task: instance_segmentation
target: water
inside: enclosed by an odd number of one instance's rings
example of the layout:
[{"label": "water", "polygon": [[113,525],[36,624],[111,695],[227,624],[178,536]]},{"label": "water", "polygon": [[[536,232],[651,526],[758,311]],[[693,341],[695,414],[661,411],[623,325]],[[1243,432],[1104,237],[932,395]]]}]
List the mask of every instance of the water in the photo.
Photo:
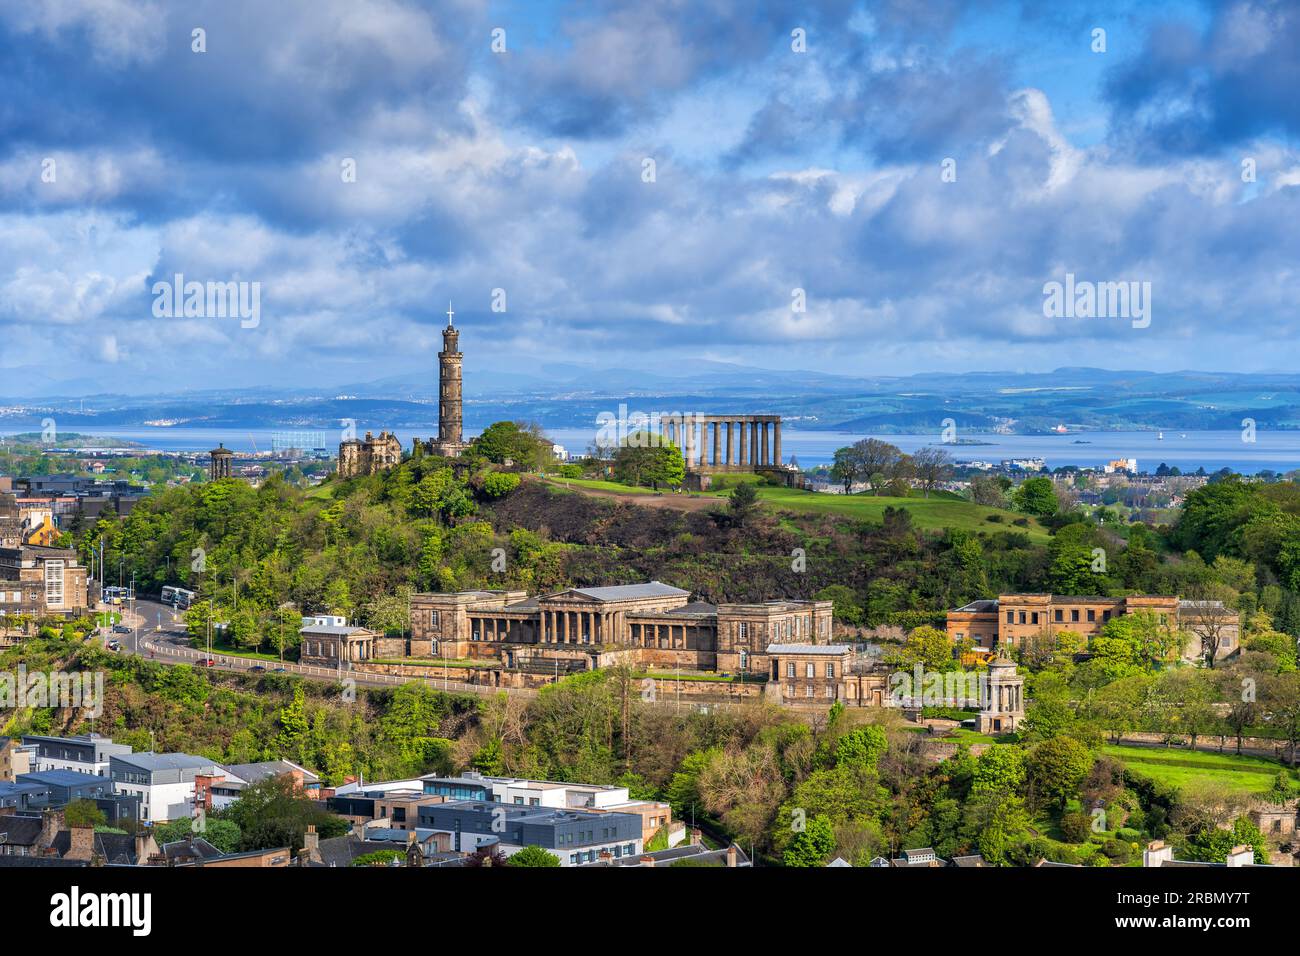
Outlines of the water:
[{"label": "water", "polygon": [[[1285,472],[1300,467],[1300,431],[1257,431],[1254,442],[1243,442],[1241,431],[1166,431],[1162,442],[1155,432],[1101,432],[1033,436],[964,434],[964,438],[989,444],[943,446],[956,461],[998,461],[1014,458],[1043,458],[1049,468],[1070,465],[1100,467],[1112,459],[1136,458],[1139,470],[1154,471],[1161,462],[1191,472],[1202,466],[1210,473],[1225,467],[1248,475],[1263,469]],[[309,429],[79,426],[69,430],[82,434],[109,436],[138,442],[153,451],[205,452],[221,443],[238,453],[271,450],[273,437],[292,432],[319,432],[331,454],[335,452],[341,436],[337,430]],[[792,454],[804,468],[831,462],[835,450],[867,436],[890,442],[908,453],[939,442],[935,433],[900,435],[803,430],[785,426],[782,431],[783,456],[788,460]],[[595,426],[589,429],[573,428],[547,429],[548,436],[572,454],[584,452],[596,437]],[[436,422],[395,432],[406,448],[415,435],[426,438],[437,434]],[[380,430],[380,424],[358,423],[358,434]],[[467,439],[477,433],[466,431]]]}]

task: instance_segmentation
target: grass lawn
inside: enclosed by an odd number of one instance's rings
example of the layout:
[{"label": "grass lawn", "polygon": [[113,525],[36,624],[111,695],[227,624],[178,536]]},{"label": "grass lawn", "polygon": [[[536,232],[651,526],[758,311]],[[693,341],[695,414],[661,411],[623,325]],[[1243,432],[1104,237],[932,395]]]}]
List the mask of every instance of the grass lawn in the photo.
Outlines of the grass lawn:
[{"label": "grass lawn", "polygon": [[1300,781],[1300,775],[1276,761],[1267,758],[1245,755],[1209,753],[1178,748],[1151,748],[1116,745],[1105,745],[1101,752],[1120,760],[1128,768],[1158,781],[1182,788],[1208,782],[1222,783],[1243,794],[1254,795],[1270,790],[1278,773],[1287,772],[1293,780]]},{"label": "grass lawn", "polygon": [[[642,495],[650,495],[659,494],[668,495],[679,494],[669,489],[662,489],[658,492],[650,488],[623,484],[615,481],[592,479],[568,479],[548,476],[544,480],[549,484],[562,488],[568,486],[576,488],[612,492],[621,494]],[[680,495],[707,496],[699,493],[681,492]]]},{"label": "grass lawn", "polygon": [[[927,529],[951,528],[992,533],[1001,530],[1026,533],[1032,540],[1042,542],[1049,539],[1049,535],[1036,519],[1030,518],[1028,527],[1013,526],[1012,521],[1023,516],[1015,513],[978,505],[955,497],[934,495],[930,498],[831,494],[776,487],[759,487],[758,492],[761,501],[774,507],[825,514],[840,514],[863,520],[881,521],[885,507],[904,508],[909,511],[916,526]],[[1001,516],[1000,523],[986,520],[991,515]]]}]

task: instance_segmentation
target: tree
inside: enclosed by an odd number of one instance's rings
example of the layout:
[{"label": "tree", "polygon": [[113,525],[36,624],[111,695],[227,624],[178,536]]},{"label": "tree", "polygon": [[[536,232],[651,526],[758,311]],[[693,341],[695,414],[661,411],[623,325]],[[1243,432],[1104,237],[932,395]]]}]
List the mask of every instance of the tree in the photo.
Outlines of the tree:
[{"label": "tree", "polygon": [[302,848],[307,827],[313,824],[321,838],[340,835],[348,830],[346,820],[320,808],[311,798],[297,788],[291,776],[282,775],[254,783],[241,791],[240,799],[223,811],[223,816],[236,824],[241,831],[241,848],[246,851],[287,847],[295,852]]},{"label": "tree", "polygon": [[1070,737],[1061,736],[1044,741],[1030,750],[1027,759],[1027,779],[1031,792],[1039,798],[1063,807],[1070,798],[1077,795],[1079,787],[1093,765],[1094,757],[1085,745]]},{"label": "tree", "polygon": [[681,484],[685,476],[685,465],[680,450],[671,442],[664,438],[645,431],[637,431],[629,435],[615,452],[613,462],[614,478],[627,484],[676,487]]},{"label": "tree", "polygon": [[931,446],[920,448],[911,455],[911,465],[923,489],[925,498],[937,485],[951,477],[952,471],[952,459],[946,450]]},{"label": "tree", "polygon": [[502,421],[491,424],[471,442],[470,453],[497,464],[504,464],[507,460],[530,470],[536,470],[550,460],[550,443],[540,433],[516,422]]},{"label": "tree", "polygon": [[562,864],[558,857],[539,846],[529,845],[524,847],[519,851],[507,858],[507,865],[513,867],[558,867]]},{"label": "tree", "polygon": [[1050,478],[1040,476],[1025,479],[1014,492],[1012,499],[1015,507],[1025,513],[1041,517],[1047,517],[1055,514],[1059,506],[1054,484]]},{"label": "tree", "polygon": [[823,815],[818,815],[806,820],[803,830],[796,833],[789,843],[783,855],[783,864],[792,867],[820,867],[824,865],[835,848],[834,830],[829,819]]},{"label": "tree", "polygon": [[106,817],[93,800],[85,799],[79,799],[68,803],[64,809],[65,822],[70,827],[78,827],[87,826],[94,827],[106,825]]},{"label": "tree", "polygon": [[484,477],[482,484],[482,493],[489,498],[501,498],[520,487],[521,480],[518,474],[506,472],[491,472]]},{"label": "tree", "polygon": [[864,620],[863,610],[858,601],[856,593],[846,585],[840,584],[833,584],[824,588],[815,595],[815,600],[830,600],[833,604],[833,618],[837,621],[851,627],[857,627],[862,625]]},{"label": "tree", "polygon": [[747,481],[739,484],[733,489],[729,497],[728,510],[731,519],[736,527],[744,527],[746,523],[758,508],[758,497],[755,483]]}]

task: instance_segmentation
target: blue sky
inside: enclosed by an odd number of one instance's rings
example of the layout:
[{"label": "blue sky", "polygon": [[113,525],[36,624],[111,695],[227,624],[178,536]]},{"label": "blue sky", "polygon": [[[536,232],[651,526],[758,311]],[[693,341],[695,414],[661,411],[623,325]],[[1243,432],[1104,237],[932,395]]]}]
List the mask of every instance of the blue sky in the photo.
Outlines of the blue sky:
[{"label": "blue sky", "polygon": [[[1001,3],[985,0],[787,3],[770,0],[531,2],[332,0],[54,1],[0,6],[0,392],[18,397],[56,377],[91,390],[150,391],[235,385],[331,385],[432,368],[448,299],[454,301],[468,367],[535,372],[553,362],[664,367],[690,358],[874,376],[938,370],[1040,370],[1066,365],[1226,370],[1295,368],[1300,203],[1300,10],[1285,2]],[[1151,282],[1152,322],[1044,317],[1043,286],[1068,274],[1093,282]],[[254,329],[228,318],[155,316],[153,287],[177,273],[196,281],[259,283],[261,314]],[[505,53],[491,50],[495,29],[504,30]],[[206,51],[192,50],[194,29],[204,30]],[[505,311],[492,310],[494,289],[504,290]]]}]

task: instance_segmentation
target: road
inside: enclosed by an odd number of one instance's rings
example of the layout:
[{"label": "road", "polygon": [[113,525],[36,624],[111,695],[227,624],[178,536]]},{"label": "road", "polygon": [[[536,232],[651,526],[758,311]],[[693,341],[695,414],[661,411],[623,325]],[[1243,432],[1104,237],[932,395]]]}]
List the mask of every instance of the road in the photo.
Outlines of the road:
[{"label": "road", "polygon": [[[122,610],[122,624],[132,628],[131,634],[111,634],[108,638],[120,640],[123,653],[139,655],[166,665],[189,664],[199,666],[209,655],[215,669],[247,673],[257,667],[258,672],[284,673],[329,683],[342,683],[350,679],[357,686],[381,688],[417,682],[439,690],[488,695],[497,693],[502,688],[433,678],[415,678],[318,667],[286,662],[267,661],[214,652],[210,655],[191,646],[181,613],[155,600],[137,599],[134,609]],[[536,694],[532,689],[510,689],[512,693]]]}]

